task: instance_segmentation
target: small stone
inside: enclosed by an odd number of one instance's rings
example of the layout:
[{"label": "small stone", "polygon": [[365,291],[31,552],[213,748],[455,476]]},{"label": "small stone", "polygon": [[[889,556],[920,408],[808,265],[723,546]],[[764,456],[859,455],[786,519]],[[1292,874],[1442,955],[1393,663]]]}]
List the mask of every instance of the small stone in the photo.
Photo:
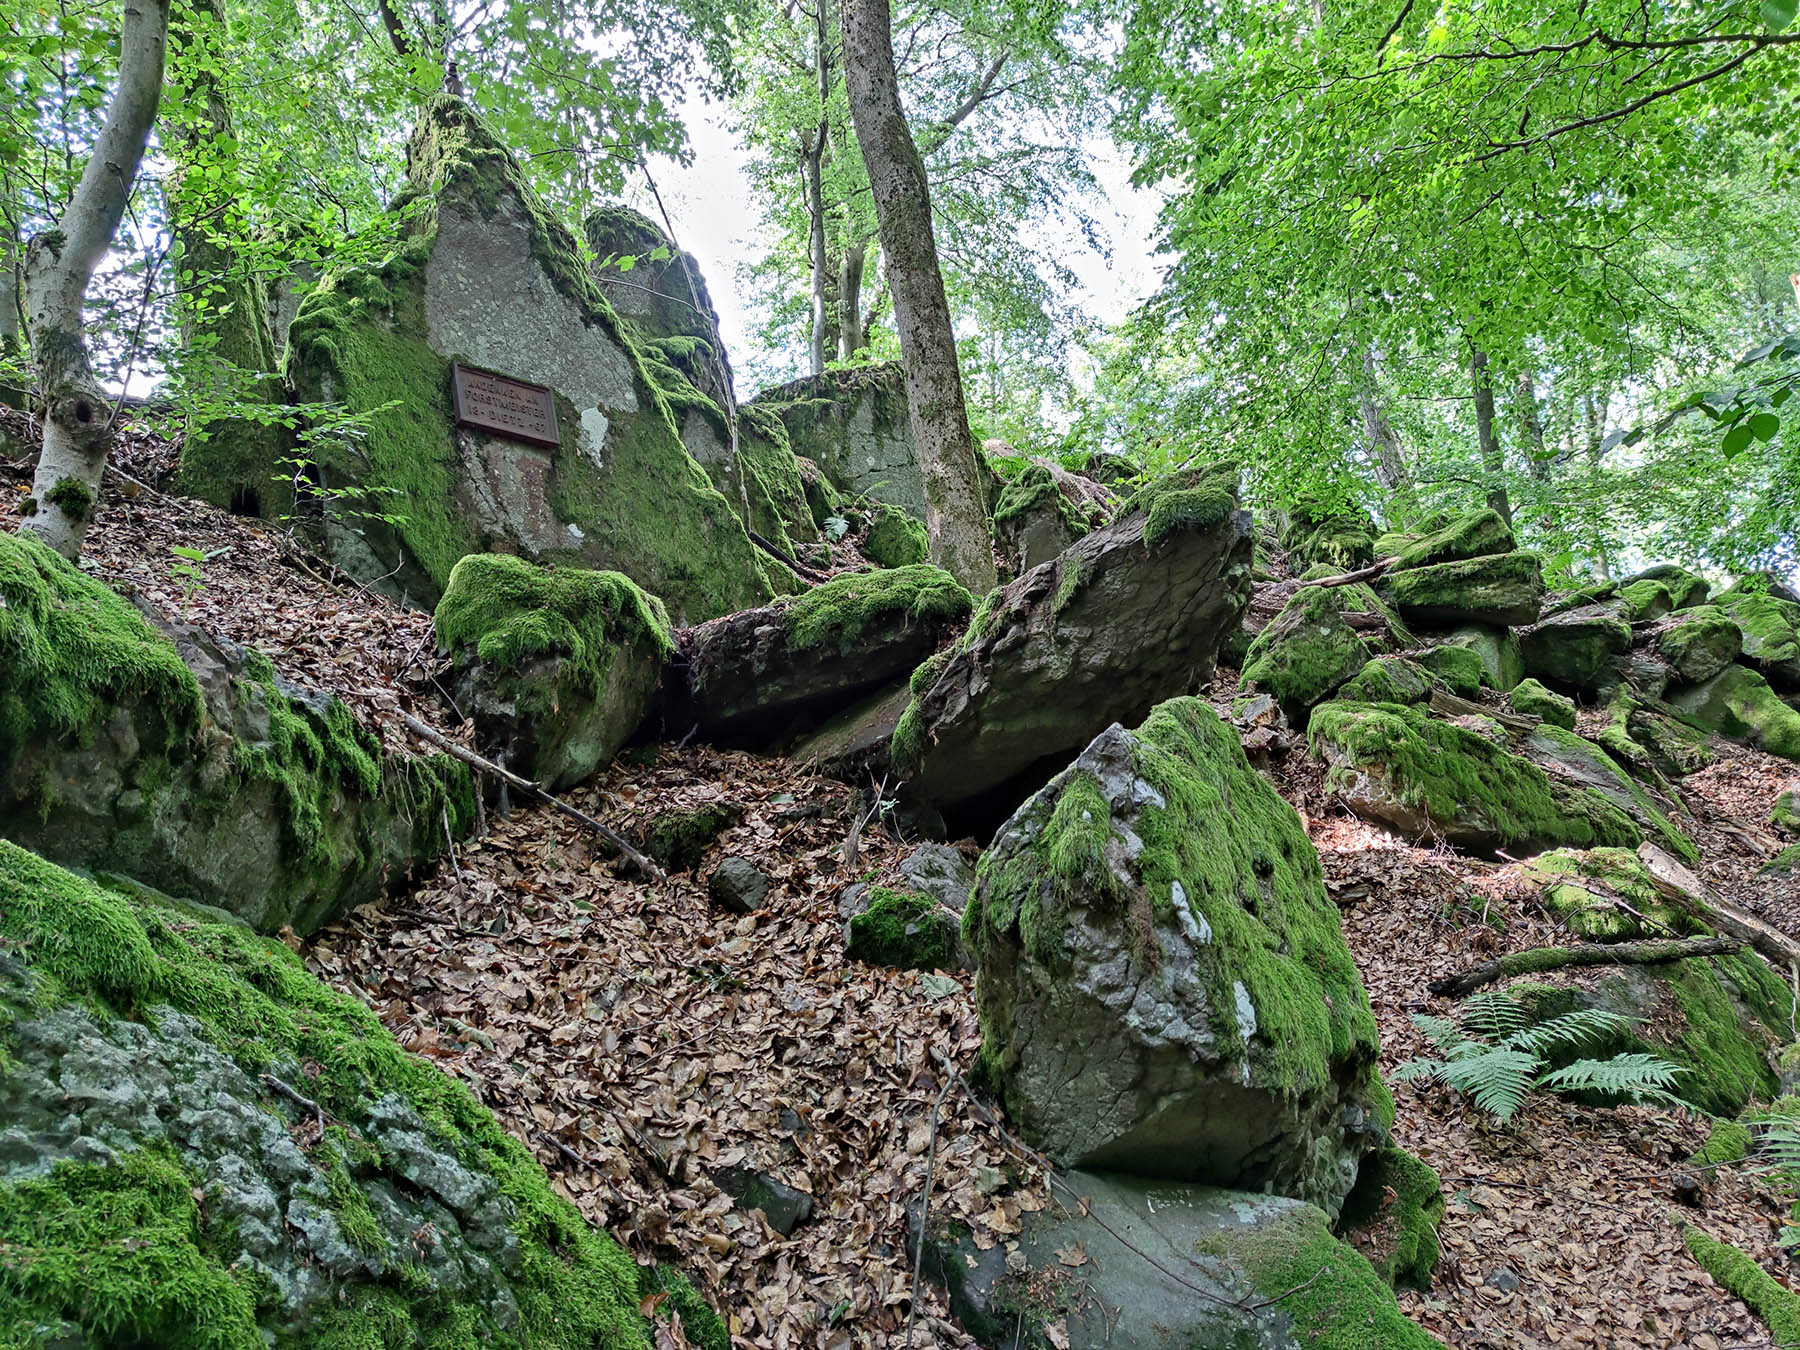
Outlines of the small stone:
[{"label": "small stone", "polygon": [[1500,1267],[1488,1275],[1485,1283],[1504,1294],[1514,1293],[1521,1287],[1522,1281],[1518,1274],[1507,1267]]},{"label": "small stone", "polygon": [[770,881],[766,874],[744,857],[732,856],[722,860],[708,879],[708,891],[711,898],[722,909],[732,914],[747,915],[760,906],[770,889]]},{"label": "small stone", "polygon": [[771,1227],[786,1238],[811,1217],[814,1201],[811,1195],[743,1166],[734,1166],[714,1172],[713,1181],[737,1202],[739,1209],[761,1210]]}]

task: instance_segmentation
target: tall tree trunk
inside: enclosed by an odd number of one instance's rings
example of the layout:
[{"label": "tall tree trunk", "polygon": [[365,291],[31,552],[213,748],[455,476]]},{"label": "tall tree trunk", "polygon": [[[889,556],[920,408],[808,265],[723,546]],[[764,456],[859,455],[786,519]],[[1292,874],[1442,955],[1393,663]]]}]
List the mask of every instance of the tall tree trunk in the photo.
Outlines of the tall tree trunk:
[{"label": "tall tree trunk", "polygon": [[[164,107],[165,143],[176,163],[165,188],[180,296],[177,308],[188,393],[210,405],[236,403],[265,405],[281,401],[273,386],[278,363],[265,284],[231,241],[245,234],[236,143],[228,101],[217,75],[226,57],[224,0],[178,0],[171,22],[171,106]],[[282,440],[280,428],[248,417],[215,416],[190,422],[180,458],[180,483],[186,492],[244,514],[260,514],[262,491],[279,469]]]},{"label": "tall tree trunk", "polygon": [[[1603,458],[1602,449],[1604,431],[1602,413],[1603,403],[1595,399],[1594,394],[1590,391],[1583,394],[1583,413],[1587,455],[1591,471],[1597,472],[1601,467]],[[1612,580],[1612,571],[1604,537],[1599,535],[1596,539],[1596,566],[1599,581],[1608,581]]]},{"label": "tall tree trunk", "polygon": [[847,241],[842,253],[838,295],[839,359],[847,362],[854,359],[857,352],[867,345],[867,329],[861,309],[861,297],[867,250],[866,244],[860,241],[853,243]]},{"label": "tall tree trunk", "polygon": [[1520,375],[1517,386],[1518,412],[1521,440],[1526,452],[1528,469],[1534,478],[1541,482],[1550,481],[1553,457],[1547,452],[1545,427],[1531,376],[1527,373]]},{"label": "tall tree trunk", "polygon": [[811,374],[822,374],[829,355],[829,331],[832,317],[828,293],[828,258],[823,179],[824,158],[830,135],[830,107],[831,82],[828,10],[829,0],[815,0],[817,7],[814,40],[814,68],[820,119],[805,147],[804,169],[809,228],[811,295],[811,323],[810,346]]},{"label": "tall tree trunk", "polygon": [[1489,371],[1489,358],[1484,349],[1472,348],[1470,366],[1480,459],[1488,485],[1486,496],[1487,505],[1498,513],[1510,524],[1512,520],[1511,506],[1504,479],[1504,455],[1495,431],[1493,391]]},{"label": "tall tree trunk", "polygon": [[1362,357],[1364,381],[1359,393],[1359,405],[1366,442],[1375,459],[1378,482],[1394,497],[1398,515],[1403,519],[1410,515],[1415,505],[1413,479],[1401,448],[1398,435],[1386,418],[1380,405],[1373,347],[1365,344]]},{"label": "tall tree trunk", "polygon": [[96,502],[112,434],[104,395],[93,374],[82,320],[86,291],[120,224],[159,105],[167,40],[169,0],[124,0],[118,82],[106,118],[69,205],[54,229],[37,234],[28,245],[25,272],[28,327],[35,375],[44,400],[44,441],[34,480],[30,512],[22,525],[68,559],[78,558]]},{"label": "tall tree trunk", "polygon": [[842,21],[846,79],[853,122],[870,181],[904,362],[910,418],[925,489],[927,521],[933,559],[979,595],[995,586],[997,577],[951,322],[939,264],[925,172],[899,98],[891,41],[889,0],[844,0]]},{"label": "tall tree trunk", "polygon": [[10,170],[0,170],[0,356],[12,355],[23,351],[24,323],[23,298],[23,251],[20,234],[22,213],[17,182]]}]

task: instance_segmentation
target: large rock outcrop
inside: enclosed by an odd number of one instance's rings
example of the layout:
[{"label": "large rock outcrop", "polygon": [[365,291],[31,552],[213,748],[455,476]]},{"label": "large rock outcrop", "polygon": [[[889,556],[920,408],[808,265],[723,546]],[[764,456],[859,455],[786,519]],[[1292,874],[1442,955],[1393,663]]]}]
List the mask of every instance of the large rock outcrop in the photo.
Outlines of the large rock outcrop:
[{"label": "large rock outcrop", "polygon": [[1745,666],[1732,664],[1707,682],[1670,693],[1669,702],[1691,720],[1731,740],[1791,759],[1800,760],[1800,712],[1784,701],[1761,674]]},{"label": "large rock outcrop", "polygon": [[892,761],[917,795],[946,814],[992,825],[1013,808],[1110,722],[1140,720],[1157,703],[1195,688],[1211,676],[1219,643],[1238,626],[1250,594],[1250,517],[1237,506],[1237,469],[1224,464],[1151,485],[1123,507],[1118,519],[984,599],[960,644],[914,672],[913,701],[894,731]]},{"label": "large rock outcrop", "polygon": [[1580,691],[1593,691],[1619,680],[1618,661],[1632,646],[1633,634],[1627,609],[1623,601],[1613,600],[1562,611],[1525,630],[1521,638],[1525,672],[1552,685]]},{"label": "large rock outcrop", "polygon": [[1775,593],[1734,588],[1718,597],[1715,603],[1722,608],[1740,625],[1743,635],[1742,653],[1745,661],[1756,668],[1776,689],[1800,692],[1800,605]]},{"label": "large rock outcrop", "polygon": [[1375,1023],[1308,838],[1294,810],[1249,766],[1236,733],[1197,698],[1181,698],[1160,705],[1135,732],[1112,725],[1008,821],[983,859],[964,923],[964,938],[980,962],[977,992],[985,1064],[1022,1136],[1060,1164],[1269,1191],[1317,1203],[1334,1216],[1355,1183],[1360,1159],[1384,1140],[1393,1106],[1377,1075]]},{"label": "large rock outcrop", "polygon": [[649,1349],[652,1327],[639,1315],[642,1277],[629,1256],[554,1192],[544,1172],[465,1086],[403,1050],[361,1003],[328,989],[286,948],[219,915],[124,882],[95,885],[0,840],[0,1140],[0,1247],[17,1254],[0,1274],[0,1335],[13,1345],[221,1346],[222,1350],[437,1343],[453,1327],[456,1341],[523,1350]]},{"label": "large rock outcrop", "polygon": [[1378,589],[1408,623],[1453,625],[1470,624],[1513,626],[1536,621],[1544,592],[1539,558],[1530,553],[1510,552],[1435,563],[1394,571],[1383,577]]},{"label": "large rock outcrop", "polygon": [[387,753],[338,700],[286,683],[261,653],[211,641],[195,629],[169,624],[167,635],[102,583],[79,571],[31,537],[0,533],[0,834],[66,865],[125,872],[149,884],[229,909],[263,932],[289,926],[303,935],[342,909],[373,899],[418,862],[441,855],[446,816],[453,834],[466,830],[474,817],[473,787],[467,768],[447,758],[409,759]]},{"label": "large rock outcrop", "polygon": [[444,682],[458,709],[473,722],[478,748],[516,773],[556,790],[583,780],[607,763],[642,723],[660,689],[664,665],[675,651],[664,606],[620,573],[541,568],[511,555],[471,555],[456,565],[434,617],[438,642],[453,658]]},{"label": "large rock outcrop", "polygon": [[695,724],[711,740],[744,744],[772,744],[784,741],[841,711],[871,691],[904,677],[967,621],[974,603],[968,592],[947,573],[923,563],[911,566],[844,575],[777,604],[719,618],[680,634],[679,678],[668,720],[682,731]]},{"label": "large rock outcrop", "polygon": [[918,520],[926,516],[925,491],[913,441],[902,368],[895,362],[826,372],[762,391],[745,406],[754,415],[772,415],[785,430],[794,455],[812,462],[839,491],[899,507]]},{"label": "large rock outcrop", "polygon": [[[665,601],[678,621],[693,622],[764,601],[773,594],[772,577],[730,501],[716,490],[681,440],[680,407],[657,378],[674,367],[639,344],[582,266],[575,238],[544,207],[505,148],[466,104],[447,95],[432,100],[409,144],[409,185],[399,248],[380,266],[326,278],[304,301],[290,333],[289,374],[298,395],[309,401],[336,401],[367,418],[365,436],[318,438],[298,502],[264,476],[254,483],[219,483],[217,496],[248,496],[263,515],[318,508],[326,552],[345,569],[421,606],[435,605],[455,563],[470,552],[517,552],[539,561],[621,571]],[[552,389],[555,444],[538,444],[459,424],[452,393],[452,361]]]}]

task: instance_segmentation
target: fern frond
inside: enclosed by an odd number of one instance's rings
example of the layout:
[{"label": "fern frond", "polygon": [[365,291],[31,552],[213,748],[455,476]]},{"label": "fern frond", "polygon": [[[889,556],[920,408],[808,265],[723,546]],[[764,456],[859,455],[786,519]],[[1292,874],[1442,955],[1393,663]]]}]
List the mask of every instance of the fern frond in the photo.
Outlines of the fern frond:
[{"label": "fern frond", "polygon": [[1411,1020],[1438,1049],[1445,1050],[1465,1039],[1465,1033],[1459,1025],[1451,1020],[1426,1014],[1414,1013]]},{"label": "fern frond", "polygon": [[1444,1061],[1416,1058],[1398,1065],[1389,1076],[1390,1082],[1406,1082],[1421,1079],[1433,1079],[1439,1077],[1445,1067]]},{"label": "fern frond", "polygon": [[1507,1048],[1517,1049],[1544,1056],[1559,1048],[1573,1048],[1598,1042],[1632,1024],[1630,1019],[1603,1009],[1591,1008],[1574,1010],[1509,1035],[1501,1044]]},{"label": "fern frond", "polygon": [[1476,1106],[1504,1123],[1509,1120],[1530,1093],[1542,1062],[1537,1056],[1521,1051],[1504,1047],[1490,1049],[1484,1054],[1445,1064],[1438,1076],[1443,1082],[1470,1097]]},{"label": "fern frond", "polygon": [[1754,1128],[1755,1150],[1770,1171],[1787,1175],[1800,1184],[1800,1121],[1791,1118],[1774,1117],[1750,1122]]},{"label": "fern frond", "polygon": [[1461,1024],[1467,1033],[1491,1041],[1506,1037],[1527,1027],[1531,1019],[1529,1010],[1516,998],[1504,990],[1491,990],[1471,996],[1463,1003],[1460,1013]]},{"label": "fern frond", "polygon": [[1672,1101],[1675,1079],[1686,1070],[1654,1055],[1636,1053],[1617,1055],[1605,1060],[1583,1059],[1544,1076],[1538,1086],[1554,1092],[1589,1091],[1638,1100]]}]

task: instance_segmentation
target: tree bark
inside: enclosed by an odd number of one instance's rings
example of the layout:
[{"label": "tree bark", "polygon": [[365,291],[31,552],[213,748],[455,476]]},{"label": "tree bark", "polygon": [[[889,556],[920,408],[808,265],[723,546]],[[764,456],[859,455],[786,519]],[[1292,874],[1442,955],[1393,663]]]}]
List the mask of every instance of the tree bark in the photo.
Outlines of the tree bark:
[{"label": "tree bark", "polygon": [[20,236],[22,215],[17,182],[10,171],[0,170],[0,356],[22,352],[24,347],[23,268],[23,250]]},{"label": "tree bark", "polygon": [[951,321],[938,260],[925,172],[899,98],[891,41],[889,0],[844,0],[842,20],[846,78],[853,122],[870,181],[904,361],[910,418],[925,489],[927,522],[933,559],[978,595],[994,587],[997,578]]},{"label": "tree bark", "polygon": [[[209,401],[262,404],[280,401],[272,387],[278,362],[265,283],[231,241],[246,232],[234,128],[226,95],[216,75],[225,54],[226,19],[223,0],[181,0],[171,19],[171,90],[176,108],[164,107],[164,141],[175,162],[165,190],[180,294],[177,313],[184,351],[184,376],[191,392]],[[245,515],[261,514],[261,492],[278,470],[282,437],[278,427],[249,418],[227,416],[190,422],[180,458],[182,490]]]},{"label": "tree bark", "polygon": [[1477,965],[1455,975],[1431,980],[1426,987],[1431,993],[1454,998],[1464,998],[1488,984],[1513,977],[1578,966],[1629,964],[1653,964],[1679,959],[1735,954],[1743,950],[1743,942],[1729,938],[1697,938],[1689,939],[1632,941],[1613,944],[1583,944],[1558,948],[1543,948],[1516,953]]},{"label": "tree bark", "polygon": [[839,310],[839,359],[846,362],[854,360],[857,352],[867,345],[867,327],[861,308],[861,298],[867,250],[866,244],[859,241],[854,243],[846,242],[841,259],[838,300]]},{"label": "tree bark", "polygon": [[1495,431],[1493,390],[1489,373],[1489,358],[1484,349],[1472,348],[1470,366],[1480,459],[1488,482],[1486,500],[1489,507],[1499,513],[1509,525],[1512,521],[1511,505],[1504,481],[1504,456]]},{"label": "tree bark", "polygon": [[[1603,464],[1602,450],[1603,434],[1601,407],[1591,390],[1583,394],[1583,409],[1586,438],[1586,449],[1591,471],[1597,472]],[[1612,580],[1612,569],[1603,537],[1596,540],[1596,568],[1599,581],[1608,581]]]},{"label": "tree bark", "polygon": [[71,201],[55,229],[37,234],[28,245],[25,272],[28,326],[35,375],[44,400],[44,438],[25,527],[68,559],[78,558],[97,499],[111,436],[105,396],[94,377],[85,336],[83,310],[87,289],[120,224],[160,102],[169,15],[169,0],[125,0],[121,29],[119,79],[107,115]]},{"label": "tree bark", "polygon": [[814,39],[814,66],[820,121],[805,143],[803,165],[809,226],[811,301],[810,361],[812,375],[822,374],[828,359],[831,316],[828,292],[828,256],[822,167],[830,133],[829,113],[831,84],[828,14],[828,0],[818,0]]},{"label": "tree bark", "polygon": [[1373,346],[1365,345],[1362,356],[1364,382],[1359,392],[1359,404],[1366,441],[1375,460],[1378,480],[1387,491],[1394,496],[1403,516],[1410,513],[1413,505],[1413,481],[1396,433],[1383,412],[1379,401]]}]

